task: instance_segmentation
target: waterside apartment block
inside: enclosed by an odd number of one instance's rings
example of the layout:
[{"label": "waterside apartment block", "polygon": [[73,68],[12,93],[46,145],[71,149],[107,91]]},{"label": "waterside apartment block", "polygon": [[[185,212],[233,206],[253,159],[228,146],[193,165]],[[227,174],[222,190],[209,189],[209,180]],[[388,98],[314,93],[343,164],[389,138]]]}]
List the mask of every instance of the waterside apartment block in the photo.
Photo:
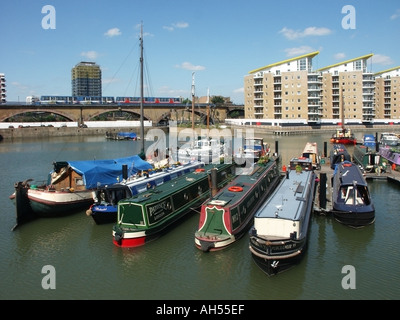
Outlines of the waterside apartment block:
[{"label": "waterside apartment block", "polygon": [[358,119],[365,123],[372,122],[375,117],[374,100],[374,92],[375,82],[373,73],[367,70],[367,60],[374,55],[370,54],[349,60],[326,67],[318,70],[320,74],[321,94],[322,118],[335,119],[341,119],[342,115],[342,110],[344,110],[343,119]]},{"label": "waterside apartment block", "polygon": [[[367,124],[378,118],[389,118],[395,113],[400,119],[400,111],[393,97],[399,94],[399,67],[375,74],[368,69],[368,61],[374,54],[369,54],[335,64],[316,70],[312,69],[312,59],[320,53],[316,51],[311,53],[274,63],[251,71],[244,78],[245,119],[266,119],[295,121],[300,120],[307,124],[312,125],[331,120],[339,122],[343,118],[347,120],[357,121]],[[375,83],[376,76],[381,79]],[[387,103],[391,103],[389,112]],[[388,99],[389,91],[392,98]],[[375,91],[379,92],[375,98]],[[390,78],[390,90],[389,84],[388,76]]]},{"label": "waterside apartment block", "polygon": [[321,118],[320,101],[320,86],[318,73],[312,70],[312,58],[320,52],[317,51],[312,53],[275,63],[250,71],[250,75],[245,76],[244,83],[245,117],[253,119],[306,119],[311,122],[316,122]]},{"label": "waterside apartment block", "polygon": [[376,73],[375,74],[375,101],[376,117],[382,119],[400,119],[400,66],[393,68]]},{"label": "waterside apartment block", "polygon": [[6,85],[5,74],[1,73],[0,74],[0,103],[6,103]]}]

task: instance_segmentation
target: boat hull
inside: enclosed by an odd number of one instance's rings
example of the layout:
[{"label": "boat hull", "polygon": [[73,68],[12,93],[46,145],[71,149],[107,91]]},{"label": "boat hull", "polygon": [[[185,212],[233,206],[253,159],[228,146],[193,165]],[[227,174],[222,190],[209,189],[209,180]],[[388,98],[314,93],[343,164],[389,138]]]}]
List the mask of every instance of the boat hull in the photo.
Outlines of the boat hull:
[{"label": "boat hull", "polygon": [[358,142],[357,141],[356,139],[348,138],[331,138],[331,143],[340,144],[350,145],[354,145]]},{"label": "boat hull", "polygon": [[373,211],[359,212],[354,212],[338,211],[334,210],[333,212],[333,216],[335,220],[342,224],[355,228],[360,228],[374,223],[375,221],[375,212]]},{"label": "boat hull", "polygon": [[[270,276],[276,275],[285,271],[295,266],[301,261],[307,246],[307,240],[303,239],[300,241],[293,241],[289,240],[283,241],[282,240],[276,241],[266,241],[263,243],[255,238],[251,238],[251,244],[249,247],[253,260],[258,267],[266,274]],[[286,248],[291,248],[290,251]]]}]

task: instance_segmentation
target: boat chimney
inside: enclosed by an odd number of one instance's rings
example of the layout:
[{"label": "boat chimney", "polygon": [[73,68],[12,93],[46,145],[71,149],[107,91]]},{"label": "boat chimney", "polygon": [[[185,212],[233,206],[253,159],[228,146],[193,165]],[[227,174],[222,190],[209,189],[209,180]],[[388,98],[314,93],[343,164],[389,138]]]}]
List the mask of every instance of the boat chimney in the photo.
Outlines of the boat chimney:
[{"label": "boat chimney", "polygon": [[211,197],[212,197],[218,192],[217,183],[217,170],[216,168],[212,168],[211,171]]},{"label": "boat chimney", "polygon": [[125,180],[127,180],[128,176],[128,168],[127,164],[123,164],[122,167],[122,178]]}]

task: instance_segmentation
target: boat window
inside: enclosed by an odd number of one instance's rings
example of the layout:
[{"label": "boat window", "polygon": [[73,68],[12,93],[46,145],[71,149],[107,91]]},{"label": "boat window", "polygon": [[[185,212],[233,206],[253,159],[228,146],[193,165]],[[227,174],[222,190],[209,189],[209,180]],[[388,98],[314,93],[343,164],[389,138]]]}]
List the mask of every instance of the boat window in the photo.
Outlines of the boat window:
[{"label": "boat window", "polygon": [[356,204],[364,204],[369,205],[370,203],[370,199],[368,194],[368,190],[366,186],[358,186],[357,189],[356,200]]},{"label": "boat window", "polygon": [[144,221],[142,209],[142,206],[132,205],[124,205],[119,208],[119,214],[118,212],[120,222],[123,223],[127,224],[140,225],[144,225]]}]

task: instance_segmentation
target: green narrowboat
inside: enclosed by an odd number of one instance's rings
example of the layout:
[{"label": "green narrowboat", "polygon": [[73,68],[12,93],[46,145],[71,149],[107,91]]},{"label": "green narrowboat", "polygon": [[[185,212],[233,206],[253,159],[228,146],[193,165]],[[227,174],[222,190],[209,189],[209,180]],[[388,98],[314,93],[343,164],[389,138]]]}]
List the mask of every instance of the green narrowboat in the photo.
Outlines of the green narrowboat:
[{"label": "green narrowboat", "polygon": [[[118,201],[118,209],[117,224],[114,225],[112,231],[114,244],[119,247],[135,247],[143,245],[148,242],[157,239],[171,227],[180,219],[194,209],[198,208],[211,194],[211,184],[219,189],[231,181],[235,176],[235,166],[232,162],[231,164],[207,164],[203,168],[199,168],[192,172],[158,186],[145,192],[123,200]],[[211,178],[212,174],[215,178],[212,182]]]}]

